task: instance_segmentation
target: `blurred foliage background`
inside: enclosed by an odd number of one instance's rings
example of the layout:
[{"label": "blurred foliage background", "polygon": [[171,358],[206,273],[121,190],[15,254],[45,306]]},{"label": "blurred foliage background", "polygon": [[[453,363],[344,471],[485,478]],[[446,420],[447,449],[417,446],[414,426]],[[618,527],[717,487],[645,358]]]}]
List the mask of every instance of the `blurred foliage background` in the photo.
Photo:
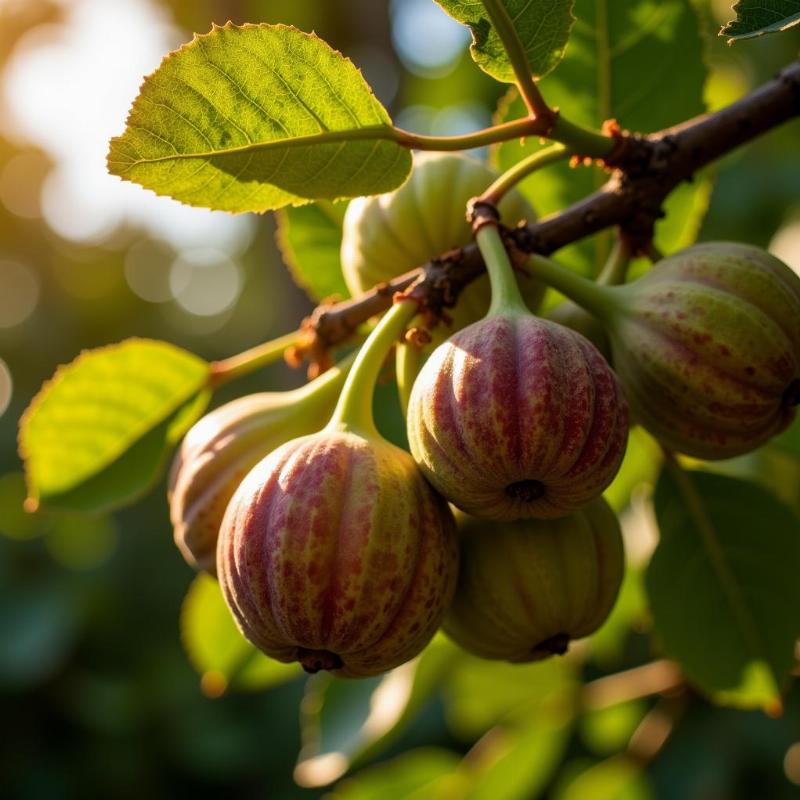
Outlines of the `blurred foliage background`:
[{"label": "blurred foliage background", "polygon": [[[236,217],[186,208],[105,175],[107,139],[120,132],[143,75],[153,70],[166,52],[217,22],[286,22],[317,33],[356,62],[399,126],[425,133],[459,133],[488,124],[502,89],[476,68],[467,54],[468,35],[428,0],[0,0],[0,719],[0,797],[16,798],[232,796],[282,798],[318,797],[327,789],[299,787],[293,775],[303,727],[306,749],[323,756],[297,770],[299,782],[315,785],[341,773],[341,753],[364,750],[364,721],[386,711],[413,685],[411,704],[394,738],[373,749],[379,763],[335,790],[343,798],[428,797],[433,780],[447,796],[509,797],[598,798],[796,798],[800,781],[800,691],[791,691],[783,718],[714,708],[689,690],[627,702],[596,701],[610,687],[601,678],[655,657],[634,571],[617,612],[583,658],[516,668],[458,657],[446,642],[436,642],[406,687],[372,681],[350,684],[273,674],[274,688],[224,692],[208,673],[202,681],[181,645],[178,615],[193,576],[172,544],[163,485],[132,508],[104,518],[22,511],[24,488],[16,446],[16,421],[45,378],[80,351],[135,335],[166,339],[214,360],[294,328],[312,305],[293,284],[275,251],[273,218]],[[731,156],[720,165],[700,239],[733,238],[767,247],[800,271],[800,137],[793,123]],[[726,47],[715,31],[731,14],[728,2],[701,2],[711,73],[706,101],[713,108],[738,97],[798,55],[798,32]],[[648,548],[647,470],[642,470],[625,517],[630,552]],[[215,403],[247,391],[288,388],[302,382],[301,373],[278,364],[221,392]],[[590,682],[576,725],[563,710],[579,675]],[[781,494],[798,504],[796,482]],[[355,760],[370,761],[369,748]]]}]

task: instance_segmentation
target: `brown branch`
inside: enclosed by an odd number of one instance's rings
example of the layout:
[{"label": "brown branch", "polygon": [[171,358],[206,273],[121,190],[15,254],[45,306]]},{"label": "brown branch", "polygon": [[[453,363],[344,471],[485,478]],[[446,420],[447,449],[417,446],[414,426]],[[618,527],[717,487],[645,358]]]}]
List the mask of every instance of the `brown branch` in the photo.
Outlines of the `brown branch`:
[{"label": "brown branch", "polygon": [[[551,254],[567,245],[614,226],[619,226],[630,242],[645,251],[651,242],[655,223],[663,216],[662,205],[667,196],[684,181],[690,181],[697,171],[764,133],[800,115],[800,65],[799,61],[791,64],[775,77],[742,99],[719,111],[690,120],[678,126],[649,135],[629,134],[607,166],[613,170],[609,179],[599,190],[557,214],[533,223],[520,225],[508,234],[512,244],[525,253]],[[347,340],[361,323],[389,307],[394,292],[405,290],[422,273],[423,279],[412,292],[435,311],[452,306],[461,290],[485,269],[474,243],[440,256],[413,270],[356,298],[339,303],[319,306],[306,324],[314,329],[321,345],[332,346]]]}]

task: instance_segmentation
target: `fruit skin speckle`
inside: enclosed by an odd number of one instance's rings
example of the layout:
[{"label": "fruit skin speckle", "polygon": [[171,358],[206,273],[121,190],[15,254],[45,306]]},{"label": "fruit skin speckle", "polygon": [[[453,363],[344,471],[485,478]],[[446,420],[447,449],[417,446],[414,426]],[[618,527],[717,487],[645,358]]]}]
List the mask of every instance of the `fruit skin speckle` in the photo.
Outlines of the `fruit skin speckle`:
[{"label": "fruit skin speckle", "polygon": [[625,389],[633,417],[670,449],[699,458],[722,459],[750,452],[787,427],[795,416],[790,389],[800,378],[800,279],[782,262],[761,249],[742,244],[721,242],[696,245],[658,262],[648,274],[617,291],[622,302],[609,324],[614,366]]},{"label": "fruit skin speckle", "polygon": [[[614,374],[595,346],[581,335],[561,325],[526,314],[498,314],[463,329],[434,351],[414,384],[408,410],[408,436],[412,454],[431,483],[458,508],[483,519],[553,518],[567,515],[597,497],[613,481],[624,454],[628,430],[627,405]],[[537,491],[517,492],[520,485],[534,487]]]},{"label": "fruit skin speckle", "polygon": [[368,439],[352,432],[326,431],[291,441],[260,462],[242,483],[227,510],[218,543],[217,566],[223,594],[243,634],[268,655],[283,662],[300,661],[307,670],[328,669],[343,677],[363,677],[384,672],[416,656],[433,636],[451,600],[457,575],[458,551],[455,524],[447,504],[428,485],[408,454],[387,442]]},{"label": "fruit skin speckle", "polygon": [[602,625],[615,603],[624,574],[624,554],[620,526],[614,513],[604,499],[600,498],[582,510],[558,520],[523,520],[515,522],[491,523],[461,514],[457,516],[462,553],[458,585],[453,603],[443,625],[444,631],[463,649],[484,658],[521,662],[535,661],[565,652],[570,641],[589,635]]}]

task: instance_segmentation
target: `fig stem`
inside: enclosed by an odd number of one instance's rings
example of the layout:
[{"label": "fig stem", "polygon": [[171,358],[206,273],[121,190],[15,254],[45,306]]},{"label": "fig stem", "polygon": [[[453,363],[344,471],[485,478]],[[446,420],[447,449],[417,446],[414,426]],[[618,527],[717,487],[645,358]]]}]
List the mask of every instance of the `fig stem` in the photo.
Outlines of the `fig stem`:
[{"label": "fig stem", "polygon": [[230,381],[251,373],[263,366],[276,362],[282,358],[287,349],[302,343],[304,339],[308,339],[308,331],[297,330],[254,347],[234,356],[211,363],[209,371],[209,384],[213,389]]},{"label": "fig stem", "polygon": [[511,262],[499,231],[495,224],[485,224],[480,227],[475,236],[476,243],[485,263],[491,286],[491,301],[487,317],[512,312],[530,314],[521,294]]},{"label": "fig stem", "polygon": [[330,396],[341,391],[347,377],[355,361],[357,353],[353,352],[320,375],[312,380],[292,391],[297,403],[328,405]]},{"label": "fig stem", "polygon": [[336,407],[326,429],[357,432],[369,438],[379,435],[375,424],[372,410],[374,389],[380,371],[392,345],[396,343],[401,333],[419,310],[418,302],[411,300],[401,300],[393,305],[375,327],[357,354],[352,368],[347,377]]},{"label": "fig stem", "polygon": [[479,200],[496,206],[508,192],[523,180],[535,172],[549,165],[569,158],[574,151],[561,144],[557,143],[537,151],[516,164],[496,179],[483,194]]},{"label": "fig stem", "polygon": [[396,362],[395,367],[398,391],[402,413],[405,418],[407,414],[408,406],[411,390],[422,365],[422,349],[415,344],[407,342],[398,346],[396,352]]},{"label": "fig stem", "polygon": [[599,285],[566,268],[546,257],[536,254],[531,256],[529,263],[534,275],[553,288],[557,290],[606,324],[612,320],[619,308],[617,293],[622,290]]}]

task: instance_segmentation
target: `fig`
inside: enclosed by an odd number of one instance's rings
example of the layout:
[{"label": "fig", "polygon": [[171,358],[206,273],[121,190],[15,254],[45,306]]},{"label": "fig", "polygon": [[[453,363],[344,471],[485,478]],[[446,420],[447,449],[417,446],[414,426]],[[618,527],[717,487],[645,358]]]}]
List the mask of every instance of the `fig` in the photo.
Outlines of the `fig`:
[{"label": "fig", "polygon": [[330,422],[321,432],[289,441],[258,463],[243,481],[229,505],[221,528],[217,557],[218,574],[224,596],[244,636],[269,656],[284,662],[298,661],[308,673],[326,669],[342,677],[364,677],[386,671],[416,656],[435,633],[453,596],[457,574],[458,550],[454,519],[446,503],[426,482],[409,454],[383,439],[374,426],[371,404],[375,381],[388,349],[417,310],[414,302],[397,303],[374,330],[358,357]]},{"label": "fig", "polygon": [[196,569],[215,574],[217,538],[226,507],[238,486],[253,466],[286,441],[321,429],[330,417],[353,360],[349,359],[302,387],[293,391],[256,393],[239,398],[219,407],[203,417],[188,431],[173,461],[168,483],[168,499],[175,542],[188,564]]},{"label": "fig", "polygon": [[[414,153],[413,171],[407,182],[397,190],[382,195],[358,198],[350,202],[344,219],[341,258],[345,281],[352,294],[356,295],[406,272],[451,249],[466,245],[473,238],[466,217],[467,201],[487,190],[498,174],[483,163],[461,153]],[[488,309],[490,293],[488,279],[481,276],[462,291],[454,308],[448,312],[453,319],[450,330],[440,325],[432,331],[434,343],[440,343],[451,332],[482,318]],[[512,223],[534,217],[534,213],[521,194],[515,190],[508,193],[498,206],[503,219]],[[544,289],[539,282],[526,278],[521,291],[532,309],[539,306]]]},{"label": "fig", "polygon": [[626,392],[634,418],[670,450],[712,461],[745,454],[761,446],[791,423],[800,399],[800,279],[781,261],[759,248],[731,242],[697,244],[661,260],[646,275],[622,287],[599,287],[537,256],[532,265],[537,274],[600,318],[609,333],[615,368]]},{"label": "fig", "polygon": [[624,553],[620,527],[615,514],[601,497],[581,510],[556,520],[520,520],[512,522],[487,522],[459,513],[457,520],[460,534],[461,560],[456,594],[443,624],[444,632],[462,648],[479,657],[517,662],[535,661],[566,652],[570,642],[595,632],[607,618],[615,603],[624,573]]},{"label": "fig", "polygon": [[590,502],[610,484],[621,464],[628,437],[627,407],[616,378],[597,348],[577,332],[531,315],[519,294],[508,258],[498,237],[498,250],[481,249],[492,280],[492,306],[486,318],[452,335],[430,355],[413,386],[408,406],[407,431],[412,454],[433,486],[462,511],[485,519],[508,520],[531,517],[548,518],[564,516]]}]

